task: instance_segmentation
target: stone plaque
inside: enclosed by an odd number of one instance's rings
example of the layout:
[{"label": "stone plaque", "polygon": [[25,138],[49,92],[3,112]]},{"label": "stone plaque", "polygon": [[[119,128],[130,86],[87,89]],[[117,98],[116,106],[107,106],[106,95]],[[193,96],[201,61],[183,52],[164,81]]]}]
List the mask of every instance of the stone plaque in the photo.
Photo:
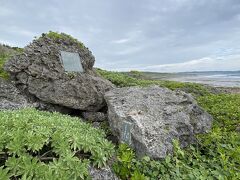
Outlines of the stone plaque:
[{"label": "stone plaque", "polygon": [[68,52],[64,51],[60,51],[61,55],[61,58],[65,71],[76,72],[82,72],[84,71],[81,63],[80,57],[78,53]]},{"label": "stone plaque", "polygon": [[130,145],[131,143],[131,135],[132,123],[130,123],[125,121],[126,122],[123,122],[122,127],[121,138],[121,142],[122,140],[125,144],[126,143]]}]

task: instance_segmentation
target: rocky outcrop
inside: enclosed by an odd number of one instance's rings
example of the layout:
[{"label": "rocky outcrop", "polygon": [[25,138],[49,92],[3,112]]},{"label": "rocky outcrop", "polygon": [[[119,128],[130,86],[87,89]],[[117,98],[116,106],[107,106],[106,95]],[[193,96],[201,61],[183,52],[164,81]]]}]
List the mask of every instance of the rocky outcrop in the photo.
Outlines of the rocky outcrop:
[{"label": "rocky outcrop", "polygon": [[15,86],[11,83],[4,80],[0,78],[0,110],[10,110],[22,108],[29,107],[30,105],[27,100],[25,96],[23,96]]},{"label": "rocky outcrop", "polygon": [[139,156],[148,155],[155,159],[164,158],[167,154],[172,152],[173,147],[172,142],[174,139],[178,139],[182,148],[192,143],[194,143],[196,134],[209,132],[210,131],[212,119],[210,115],[200,108],[190,95],[180,91],[172,91],[168,89],[155,86],[143,88],[136,87],[126,88],[120,88],[114,89],[106,93],[105,96],[108,106],[108,115],[110,126],[114,134],[119,137],[119,140],[128,144],[135,149]]},{"label": "rocky outcrop", "polygon": [[[13,81],[15,81],[16,86],[23,92],[27,92],[45,103],[58,105],[74,109],[77,109],[85,111],[97,111],[105,106],[103,95],[106,91],[112,88],[113,86],[110,82],[100,77],[94,72],[93,67],[95,59],[91,52],[86,47],[76,40],[65,34],[56,34],[56,37],[49,36],[48,34],[43,34],[40,38],[35,40],[29,45],[24,48],[23,54],[17,55],[11,58],[5,65],[5,70],[9,72]],[[74,73],[65,71],[60,56],[60,51],[73,52],[78,53],[81,59],[81,63],[84,71],[83,73],[75,72]]]}]

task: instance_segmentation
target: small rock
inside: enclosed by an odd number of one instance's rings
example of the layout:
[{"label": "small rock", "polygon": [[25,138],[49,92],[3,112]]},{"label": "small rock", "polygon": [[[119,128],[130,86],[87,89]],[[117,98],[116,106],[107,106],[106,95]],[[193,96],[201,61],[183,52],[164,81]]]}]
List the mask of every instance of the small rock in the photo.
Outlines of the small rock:
[{"label": "small rock", "polygon": [[240,132],[240,124],[236,127],[236,131],[239,132]]},{"label": "small rock", "polygon": [[94,122],[99,122],[106,121],[107,119],[107,115],[102,112],[83,112],[82,115],[84,119]]},{"label": "small rock", "polygon": [[89,172],[91,177],[92,177],[92,180],[120,180],[112,171],[110,168],[111,167],[106,166],[108,167],[106,167],[99,169],[92,167],[89,168]]}]

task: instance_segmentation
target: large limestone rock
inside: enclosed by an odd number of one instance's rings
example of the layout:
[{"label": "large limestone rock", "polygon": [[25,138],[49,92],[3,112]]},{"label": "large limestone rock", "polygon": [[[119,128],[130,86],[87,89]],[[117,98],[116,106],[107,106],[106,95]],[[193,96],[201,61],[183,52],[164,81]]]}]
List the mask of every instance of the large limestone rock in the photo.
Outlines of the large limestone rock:
[{"label": "large limestone rock", "polygon": [[[112,88],[113,86],[110,82],[101,78],[94,72],[93,67],[95,59],[91,52],[83,45],[81,43],[65,34],[53,34],[43,34],[40,38],[35,40],[29,45],[24,48],[24,53],[13,57],[5,64],[5,70],[11,74],[11,78],[15,81],[16,86],[24,92],[26,92],[46,103],[54,104],[74,109],[77,109],[85,111],[96,111],[105,106],[103,95],[106,91]],[[74,52],[79,54],[84,71],[84,73],[77,73],[65,72],[60,56],[60,51]]]},{"label": "large limestone rock", "polygon": [[16,109],[29,107],[30,105],[27,100],[25,96],[23,96],[15,86],[11,83],[4,80],[0,78],[0,110],[11,110]]},{"label": "large limestone rock", "polygon": [[108,106],[108,114],[110,126],[115,135],[119,137],[120,141],[127,143],[135,149],[140,156],[147,155],[157,159],[160,158],[164,158],[167,154],[172,152],[173,147],[172,142],[174,139],[178,139],[182,147],[189,145],[195,141],[195,134],[204,133],[210,131],[212,119],[211,116],[198,106],[194,100],[190,95],[180,91],[172,91],[168,89],[155,86],[143,88],[136,87],[126,88],[120,88],[114,89],[106,93],[105,96]]}]

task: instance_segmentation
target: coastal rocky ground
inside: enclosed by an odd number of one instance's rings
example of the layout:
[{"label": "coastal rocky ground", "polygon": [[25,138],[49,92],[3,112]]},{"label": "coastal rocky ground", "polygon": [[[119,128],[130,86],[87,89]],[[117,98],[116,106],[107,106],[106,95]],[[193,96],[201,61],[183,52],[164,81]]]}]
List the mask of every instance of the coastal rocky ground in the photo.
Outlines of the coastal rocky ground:
[{"label": "coastal rocky ground", "polygon": [[[136,78],[133,83],[127,78],[116,75],[111,80],[110,76],[105,76],[114,83],[112,83],[99,75],[93,68],[95,59],[91,52],[82,44],[64,34],[59,38],[52,37],[44,33],[40,38],[35,40],[29,45],[24,50],[20,55],[16,55],[10,58],[5,65],[5,69],[10,75],[10,79],[6,80],[0,79],[0,109],[15,109],[29,107],[34,107],[38,109],[52,111],[57,111],[80,117],[91,123],[98,128],[102,128],[100,123],[109,123],[111,127],[104,127],[121,142],[127,143],[137,152],[138,158],[147,155],[154,159],[162,159],[173,152],[173,141],[177,139],[180,143],[181,147],[185,147],[196,142],[196,135],[209,132],[212,125],[212,117],[196,103],[194,96],[179,90],[170,90],[172,84],[167,85],[168,88],[158,87],[163,84],[156,84],[159,86],[137,87],[124,87],[120,88],[124,83],[136,86],[141,83],[145,86],[151,84]],[[66,72],[59,57],[61,50],[78,53],[81,58],[81,63],[85,72],[79,73]],[[90,167],[89,172],[93,179],[117,179],[112,170],[112,166],[108,165],[104,168],[100,168]],[[195,91],[202,91],[202,87],[212,93],[217,94],[223,92],[230,92],[229,90],[208,88],[204,86],[196,86]],[[234,88],[231,93],[240,92]],[[189,86],[188,91],[195,86]],[[197,93],[202,96],[205,92]],[[117,89],[114,84],[119,86]]]},{"label": "coastal rocky ground", "polygon": [[[142,88],[115,88],[111,82],[98,75],[93,68],[95,59],[91,52],[81,43],[65,34],[61,34],[61,38],[52,37],[48,34],[43,34],[41,37],[35,40],[29,45],[25,47],[23,53],[16,55],[9,59],[5,65],[5,69],[10,75],[11,83],[6,90],[11,89],[9,96],[21,99],[20,105],[15,104],[17,108],[26,107],[31,101],[35,108],[45,104],[45,109],[50,110],[59,108],[60,111],[74,109],[80,110],[83,118],[95,123],[99,123],[108,120],[113,134],[117,137],[120,142],[124,142],[133,147],[140,156],[147,155],[153,158],[164,158],[167,154],[172,153],[172,141],[177,138],[183,148],[188,145],[195,142],[195,134],[204,133],[210,131],[212,119],[211,116],[198,106],[191,95],[185,93],[180,91],[172,91],[165,88],[156,87]],[[60,51],[74,52],[79,54],[84,72],[66,72],[60,58]],[[15,100],[12,99],[8,104],[13,104]],[[7,101],[1,100],[3,105]],[[108,111],[108,116],[105,115],[106,111]]]}]

